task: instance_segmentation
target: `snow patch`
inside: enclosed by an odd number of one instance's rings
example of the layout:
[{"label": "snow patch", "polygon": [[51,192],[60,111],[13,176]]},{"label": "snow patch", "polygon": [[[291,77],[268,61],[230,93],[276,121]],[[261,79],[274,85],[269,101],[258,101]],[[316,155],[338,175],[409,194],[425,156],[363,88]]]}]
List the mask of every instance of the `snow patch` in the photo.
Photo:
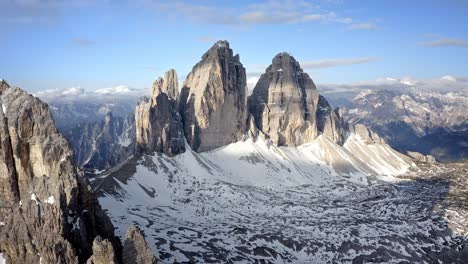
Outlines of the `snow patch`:
[{"label": "snow patch", "polygon": [[4,226],[5,224],[5,222],[0,222],[0,226]]},{"label": "snow patch", "polygon": [[4,259],[3,253],[0,253],[0,264],[6,264],[7,263],[5,257]]},{"label": "snow patch", "polygon": [[54,196],[50,196],[50,198],[49,196],[45,202],[49,204],[54,204],[55,203],[55,199]]},{"label": "snow patch", "polygon": [[35,201],[36,204],[40,204],[39,203],[38,199],[35,193],[32,193],[31,196],[31,200]]}]

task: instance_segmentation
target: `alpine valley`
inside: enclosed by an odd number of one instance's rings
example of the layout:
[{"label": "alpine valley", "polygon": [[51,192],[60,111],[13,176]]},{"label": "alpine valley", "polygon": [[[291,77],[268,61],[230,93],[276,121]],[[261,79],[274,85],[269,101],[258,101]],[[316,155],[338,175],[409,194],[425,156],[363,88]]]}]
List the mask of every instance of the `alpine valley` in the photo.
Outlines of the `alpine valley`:
[{"label": "alpine valley", "polygon": [[[407,145],[409,141],[440,133],[439,126],[447,134],[457,133],[457,147],[466,150],[466,94],[460,92],[443,97],[380,91],[363,91],[345,108],[333,108],[295,58],[284,51],[275,56],[250,93],[247,88],[246,69],[227,41],[218,41],[205,53],[180,86],[177,72],[171,69],[153,83],[151,93],[137,101],[134,96],[121,104],[75,102],[67,104],[49,101],[50,105],[2,80],[0,88],[0,135],[0,262],[13,263],[277,263],[468,263],[468,164],[462,161],[466,154],[450,155],[451,163],[441,163],[439,159],[460,151],[451,149],[443,152]],[[85,113],[79,113],[80,104],[87,105]],[[390,112],[394,114],[391,121],[387,118]]]}]

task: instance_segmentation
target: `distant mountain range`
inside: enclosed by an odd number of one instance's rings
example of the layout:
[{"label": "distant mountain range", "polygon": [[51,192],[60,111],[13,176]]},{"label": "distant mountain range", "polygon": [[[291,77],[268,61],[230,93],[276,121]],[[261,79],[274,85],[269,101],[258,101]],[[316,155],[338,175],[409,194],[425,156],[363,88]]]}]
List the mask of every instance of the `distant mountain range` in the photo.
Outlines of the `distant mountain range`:
[{"label": "distant mountain range", "polygon": [[409,91],[366,90],[361,92],[356,96],[347,110],[345,116],[348,121],[353,124],[361,123],[366,125],[383,137],[393,147],[403,152],[414,151],[432,155],[441,161],[454,161],[468,159],[468,116],[465,111],[468,107],[468,91],[452,92],[447,93],[435,92]]}]

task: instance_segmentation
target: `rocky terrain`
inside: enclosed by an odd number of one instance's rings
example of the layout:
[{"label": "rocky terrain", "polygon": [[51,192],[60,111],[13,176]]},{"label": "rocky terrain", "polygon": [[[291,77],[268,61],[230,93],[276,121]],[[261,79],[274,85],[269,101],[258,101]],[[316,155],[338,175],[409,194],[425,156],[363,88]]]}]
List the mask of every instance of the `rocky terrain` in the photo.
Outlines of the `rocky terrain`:
[{"label": "rocky terrain", "polygon": [[134,114],[130,114],[126,119],[119,116],[114,116],[111,112],[107,112],[104,120],[93,122],[88,122],[80,123],[70,129],[63,132],[66,139],[70,142],[74,152],[75,163],[79,166],[84,168],[98,170],[104,170],[115,166],[122,162],[134,154],[136,138],[135,121]]},{"label": "rocky terrain", "polygon": [[[383,149],[378,153],[372,153],[361,162],[342,147],[320,135],[313,143],[297,147],[276,147],[260,139],[254,142],[249,139],[209,152],[199,153],[189,150],[172,158],[164,155],[145,155],[138,159],[133,159],[117,171],[97,177],[93,183],[99,195],[101,204],[107,209],[117,228],[116,233],[121,237],[130,225],[137,223],[144,231],[153,250],[158,250],[163,263],[183,262],[222,263],[402,263],[463,263],[467,256],[467,169],[420,164],[421,170],[401,160],[399,170],[389,170],[396,165],[382,162],[391,158],[378,155],[387,151]],[[367,145],[368,139],[360,138],[358,145],[375,151],[378,145]],[[365,173],[359,166],[367,163],[381,171]],[[394,176],[408,170],[402,179]],[[356,147],[348,142],[344,145]]]},{"label": "rocky terrain", "polygon": [[[456,215],[467,209],[465,183],[468,179],[466,168],[434,165],[434,160],[429,156],[417,153],[406,156],[392,149],[383,138],[362,124],[350,124],[344,121],[342,109],[333,109],[324,97],[320,96],[312,80],[302,71],[298,62],[289,54],[279,53],[272,61],[248,100],[249,114],[244,116],[245,125],[237,128],[241,138],[226,137],[225,130],[212,130],[209,137],[194,140],[195,131],[203,133],[192,120],[204,120],[211,128],[238,121],[239,115],[210,119],[213,104],[201,111],[180,106],[182,116],[191,116],[189,125],[184,117],[183,133],[187,139],[186,151],[173,155],[165,151],[163,147],[140,153],[117,168],[95,177],[92,184],[116,226],[116,233],[122,237],[129,226],[136,224],[144,231],[153,250],[158,252],[163,263],[181,262],[186,263],[362,263],[366,262],[387,263],[461,263],[468,255],[465,215]],[[229,46],[224,42],[217,42],[194,68],[198,76],[200,68],[207,67],[199,79],[189,75],[186,85],[200,79],[206,89],[198,106],[222,101],[225,95],[223,83],[212,86],[202,82],[218,67],[202,66],[210,56],[216,57]],[[164,121],[152,133],[160,136],[169,123]],[[155,84],[161,88],[166,81],[166,77]],[[235,81],[243,77],[230,77]],[[241,65],[237,59],[233,65]],[[223,140],[223,145],[214,149]]]},{"label": "rocky terrain", "polygon": [[442,161],[461,160],[468,158],[468,118],[465,112],[468,107],[468,93],[463,91],[446,93],[434,92],[410,91],[366,90],[357,95],[352,104],[345,115],[348,121],[353,124],[358,123],[364,124],[381,135],[393,147],[403,152],[412,151],[429,154]]},{"label": "rocky terrain", "polygon": [[[66,134],[76,152],[76,159],[66,140],[56,129],[47,105],[38,99],[2,82],[0,96],[3,113],[0,117],[0,199],[0,258],[10,262],[81,263],[157,263],[159,258],[165,263],[463,263],[468,257],[467,194],[468,169],[465,164],[439,164],[432,156],[413,151],[403,154],[393,149],[392,132],[379,134],[381,128],[391,128],[394,120],[407,123],[418,137],[430,136],[442,125],[448,133],[464,131],[467,116],[454,114],[449,118],[431,113],[429,109],[460,112],[466,101],[456,101],[447,109],[448,101],[434,96],[424,102],[415,97],[371,91],[355,97],[356,108],[345,110],[332,107],[294,57],[286,53],[276,55],[248,98],[245,69],[227,41],[217,41],[202,57],[186,78],[179,96],[177,73],[172,69],[153,83],[151,94],[136,105],[134,114],[125,120],[107,111],[104,120],[77,125]],[[95,169],[106,169],[88,179],[73,164],[74,159],[82,166]]]},{"label": "rocky terrain", "polygon": [[[1,80],[0,85],[0,132],[1,136],[0,149],[0,260],[7,263],[130,263],[121,261],[122,247],[119,238],[114,235],[114,228],[108,217],[104,212],[89,185],[88,179],[73,164],[73,153],[66,140],[57,130],[47,105],[35,97]],[[145,245],[139,238],[135,241],[143,251]]]}]

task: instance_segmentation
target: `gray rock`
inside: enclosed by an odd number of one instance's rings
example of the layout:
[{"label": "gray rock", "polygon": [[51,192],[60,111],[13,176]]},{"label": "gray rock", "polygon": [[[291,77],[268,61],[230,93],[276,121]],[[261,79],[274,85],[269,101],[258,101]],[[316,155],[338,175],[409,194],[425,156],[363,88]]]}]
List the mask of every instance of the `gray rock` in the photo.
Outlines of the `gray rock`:
[{"label": "gray rock", "polygon": [[150,99],[143,99],[136,108],[135,112],[136,134],[137,147],[138,151],[147,153],[156,152],[164,153],[170,156],[185,152],[185,143],[183,130],[182,119],[178,111],[177,90],[177,76],[174,69],[166,73],[165,79],[159,79],[154,82],[152,94]]},{"label": "gray rock", "polygon": [[343,145],[346,137],[346,130],[347,126],[343,118],[343,114],[341,109],[339,108],[332,109],[328,102],[324,97],[320,95],[319,97],[318,106],[316,114],[317,122],[317,127],[318,131],[328,138],[334,142],[338,144]]},{"label": "gray rock", "polygon": [[219,41],[202,56],[202,60],[193,67],[184,84],[181,93],[180,109],[183,120],[185,136],[192,149],[198,152],[206,151],[232,143],[242,139],[246,130],[246,121],[247,117],[246,104],[246,94],[247,90],[245,69],[241,63],[238,55],[234,55],[227,41]]},{"label": "gray rock", "polygon": [[135,127],[135,118],[133,113],[126,118],[115,116],[109,111],[104,120],[93,122],[81,123],[69,130],[64,135],[72,146],[75,154],[75,163],[81,167],[101,170],[113,167],[125,160],[134,154],[136,142]]},{"label": "gray rock", "polygon": [[252,95],[249,98],[249,110],[255,119],[256,126],[270,138],[275,145],[282,146],[297,146],[311,141],[317,137],[316,116],[317,105],[319,96],[315,85],[310,77],[301,68],[299,64],[293,57],[286,53],[280,53],[273,58],[272,63],[261,76],[253,91]]},{"label": "gray rock", "polygon": [[154,256],[151,249],[145,240],[141,230],[134,226],[131,226],[127,231],[127,232],[123,248],[123,264],[153,264],[160,263],[158,259]]},{"label": "gray rock", "polygon": [[369,129],[364,125],[360,124],[356,124],[349,127],[350,132],[355,134],[359,136],[367,144],[386,144],[384,140],[376,133]]},{"label": "gray rock", "polygon": [[404,85],[406,89],[379,90],[381,89],[364,90],[357,95],[345,116],[350,124],[362,123],[383,137],[390,146],[403,152],[411,151],[433,156],[438,160],[445,162],[462,161],[468,159],[468,144],[466,144],[468,136],[468,116],[466,112],[468,105],[468,91],[450,92],[442,92],[430,91]]},{"label": "gray rock", "polygon": [[83,263],[92,253],[92,240],[99,235],[108,239],[118,247],[120,242],[114,235],[113,227],[109,219],[103,212],[86,179],[81,172],[77,171],[73,163],[73,156],[66,140],[56,129],[47,104],[17,88],[11,87],[5,82],[0,81],[0,98],[2,109],[0,116],[1,147],[0,152],[0,209],[0,221],[5,224],[0,226],[0,250],[6,258],[8,263],[50,263]]},{"label": "gray rock", "polygon": [[418,152],[408,151],[405,153],[414,160],[418,162],[420,162],[432,164],[436,163],[436,159],[433,156],[429,155],[425,155]]},{"label": "gray rock", "polygon": [[93,246],[93,255],[88,259],[87,264],[117,264],[117,258],[112,244],[109,240],[105,239],[103,239],[99,236],[94,239]]},{"label": "gray rock", "polygon": [[164,80],[160,78],[153,83],[153,91],[155,87],[168,95],[169,98],[173,100],[178,100],[179,98],[179,87],[177,75],[176,71],[173,69],[168,70],[165,74]]}]

